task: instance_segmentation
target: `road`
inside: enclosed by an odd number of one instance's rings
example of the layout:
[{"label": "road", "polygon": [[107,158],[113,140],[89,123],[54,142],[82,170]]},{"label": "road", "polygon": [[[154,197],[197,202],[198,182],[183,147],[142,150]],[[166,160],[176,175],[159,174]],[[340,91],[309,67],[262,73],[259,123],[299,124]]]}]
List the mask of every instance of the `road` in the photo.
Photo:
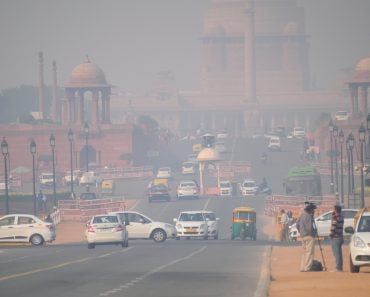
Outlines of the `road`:
[{"label": "road", "polygon": [[[268,219],[263,216],[264,196],[244,197],[202,197],[198,200],[178,200],[174,198],[174,190],[177,184],[183,177],[177,174],[172,182],[173,198],[171,202],[161,202],[149,203],[144,194],[147,181],[122,181],[117,184],[117,194],[138,198],[138,202],[132,209],[145,214],[153,219],[171,223],[180,211],[205,209],[214,211],[220,219],[220,229],[219,240],[169,240],[159,245],[150,240],[131,240],[128,248],[123,249],[118,246],[98,246],[93,250],[88,250],[86,244],[62,245],[49,245],[37,248],[29,247],[4,247],[0,249],[0,288],[1,296],[11,297],[16,296],[45,297],[50,295],[59,297],[125,296],[254,296],[259,287],[261,273],[267,267],[263,264],[268,258],[268,252],[272,242],[268,234],[264,234],[264,228]],[[267,165],[260,164],[259,157],[262,152],[267,150],[267,142],[262,140],[244,140],[231,140],[227,143],[229,151],[224,158],[229,160],[250,161],[252,165],[251,177],[259,181],[265,176],[275,192],[283,193],[282,183],[289,167],[297,164],[299,157],[300,141],[289,141],[281,152],[269,153]],[[257,241],[249,241],[231,240],[230,232],[232,208],[243,205],[253,206],[257,212]],[[170,148],[177,153],[178,162],[184,161],[189,152],[188,147],[178,144]],[[215,179],[209,178],[208,183],[212,183]]]}]

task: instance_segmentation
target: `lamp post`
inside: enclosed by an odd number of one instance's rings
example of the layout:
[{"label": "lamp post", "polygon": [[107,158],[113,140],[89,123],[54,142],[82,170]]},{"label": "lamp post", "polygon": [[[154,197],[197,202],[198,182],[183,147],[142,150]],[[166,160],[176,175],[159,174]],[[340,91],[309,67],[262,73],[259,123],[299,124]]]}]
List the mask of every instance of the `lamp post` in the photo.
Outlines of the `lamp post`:
[{"label": "lamp post", "polygon": [[355,185],[354,182],[354,172],[353,155],[354,141],[354,137],[352,133],[353,132],[351,132],[348,137],[347,141],[348,141],[349,150],[350,164],[350,185],[351,183],[350,189],[351,189],[350,193],[353,194],[354,192]]},{"label": "lamp post", "polygon": [[4,159],[4,167],[5,185],[5,190],[6,214],[9,214],[9,200],[8,181],[8,171],[7,164],[9,151],[8,150],[8,144],[4,137],[1,143],[1,148]]},{"label": "lamp post", "polygon": [[73,167],[73,132],[71,128],[68,131],[68,139],[70,143],[70,181],[71,197],[74,197],[74,184]]},{"label": "lamp post", "polygon": [[335,124],[334,126],[333,133],[334,138],[334,142],[335,158],[335,193],[337,197],[339,193],[338,188],[339,181],[338,164],[338,151],[337,144],[338,132],[338,128]]},{"label": "lamp post", "polygon": [[343,151],[344,135],[343,130],[340,130],[338,137],[339,137],[340,149],[340,202],[342,206],[344,203],[344,191],[343,172]]},{"label": "lamp post", "polygon": [[334,185],[333,168],[333,136],[334,126],[332,121],[331,119],[329,123],[330,141],[330,167],[331,169],[330,174],[331,172],[330,178],[331,176],[330,183],[330,193],[334,193]]},{"label": "lamp post", "polygon": [[36,188],[35,169],[35,163],[36,145],[34,139],[32,139],[30,143],[30,152],[32,156],[32,161],[33,183],[33,212],[36,217],[37,214],[37,205]]},{"label": "lamp post", "polygon": [[89,162],[88,147],[89,131],[89,126],[87,122],[85,122],[84,127],[85,136],[86,152],[86,172],[89,172]]},{"label": "lamp post", "polygon": [[56,183],[55,166],[55,137],[52,133],[49,139],[50,144],[52,152],[52,161],[53,179],[53,206],[57,205],[56,204]]},{"label": "lamp post", "polygon": [[364,151],[365,135],[366,131],[364,126],[362,123],[359,129],[359,133],[360,149],[361,166],[360,170],[361,174],[361,195],[360,199],[361,199],[360,203],[360,207],[363,208],[364,206]]},{"label": "lamp post", "polygon": [[367,155],[367,165],[370,166],[370,114],[369,112],[366,119],[367,123],[368,138]]}]

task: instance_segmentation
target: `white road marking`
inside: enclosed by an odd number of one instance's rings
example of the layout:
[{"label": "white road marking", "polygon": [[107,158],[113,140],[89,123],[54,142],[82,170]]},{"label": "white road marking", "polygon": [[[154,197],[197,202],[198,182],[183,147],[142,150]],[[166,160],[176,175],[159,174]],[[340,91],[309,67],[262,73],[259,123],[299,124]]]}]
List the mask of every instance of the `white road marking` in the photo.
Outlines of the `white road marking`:
[{"label": "white road marking", "polygon": [[262,260],[260,275],[256,290],[254,294],[254,297],[263,297],[268,295],[268,290],[271,278],[270,265],[271,251],[272,247],[271,246],[266,248],[262,256],[263,262]]},{"label": "white road marking", "polygon": [[203,205],[203,210],[206,210],[211,200],[211,198],[209,197],[206,202],[204,206]]},{"label": "white road marking", "polygon": [[[187,260],[193,257],[193,256],[202,252],[208,247],[204,246],[199,249],[182,258],[177,259],[161,266],[157,267],[146,273],[140,276],[129,282],[119,286],[118,288],[123,289],[129,288],[129,287],[135,285],[133,284],[138,283],[151,275],[156,273],[166,268],[185,260]],[[114,288],[99,294],[99,296],[108,296],[115,293],[116,288]]]},{"label": "white road marking", "polygon": [[162,208],[162,209],[158,214],[159,217],[163,216],[162,215],[166,210],[168,208],[170,204],[168,202],[165,207]]}]

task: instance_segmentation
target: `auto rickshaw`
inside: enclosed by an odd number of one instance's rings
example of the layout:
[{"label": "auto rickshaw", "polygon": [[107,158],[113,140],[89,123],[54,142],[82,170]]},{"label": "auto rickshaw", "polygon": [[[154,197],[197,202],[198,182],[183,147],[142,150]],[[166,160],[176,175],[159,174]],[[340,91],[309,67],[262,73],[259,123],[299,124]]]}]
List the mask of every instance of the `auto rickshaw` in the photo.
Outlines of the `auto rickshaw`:
[{"label": "auto rickshaw", "polygon": [[256,240],[257,236],[256,219],[256,212],[254,208],[248,207],[238,207],[233,210],[231,239],[239,238],[243,240],[247,238],[251,238],[252,240]]},{"label": "auto rickshaw", "polygon": [[115,190],[115,184],[113,180],[103,180],[102,182],[101,189],[101,193],[104,195],[113,195]]}]

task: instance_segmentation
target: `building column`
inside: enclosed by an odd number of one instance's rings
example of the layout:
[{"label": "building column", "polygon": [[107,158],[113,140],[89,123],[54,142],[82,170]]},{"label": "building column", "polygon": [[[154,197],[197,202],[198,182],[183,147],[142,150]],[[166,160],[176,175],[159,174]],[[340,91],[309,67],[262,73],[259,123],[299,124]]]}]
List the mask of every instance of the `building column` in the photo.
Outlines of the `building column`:
[{"label": "building column", "polygon": [[350,101],[351,114],[354,115],[355,115],[355,103],[354,105],[355,97],[355,87],[352,85],[350,85],[350,99],[351,103]]},{"label": "building column", "polygon": [[81,90],[79,90],[78,95],[79,96],[78,101],[76,106],[77,112],[77,123],[82,125],[84,122],[84,92]]},{"label": "building column", "polygon": [[366,116],[367,116],[368,110],[367,106],[368,102],[367,104],[368,90],[368,86],[366,85],[367,86],[362,86],[361,88],[361,92],[362,108],[362,114]]},{"label": "building column", "polygon": [[67,125],[68,123],[68,101],[66,99],[62,99],[61,104],[61,124],[63,125]]},{"label": "building column", "polygon": [[92,93],[92,111],[91,120],[93,125],[97,125],[99,122],[99,92],[98,90],[94,90]]}]

